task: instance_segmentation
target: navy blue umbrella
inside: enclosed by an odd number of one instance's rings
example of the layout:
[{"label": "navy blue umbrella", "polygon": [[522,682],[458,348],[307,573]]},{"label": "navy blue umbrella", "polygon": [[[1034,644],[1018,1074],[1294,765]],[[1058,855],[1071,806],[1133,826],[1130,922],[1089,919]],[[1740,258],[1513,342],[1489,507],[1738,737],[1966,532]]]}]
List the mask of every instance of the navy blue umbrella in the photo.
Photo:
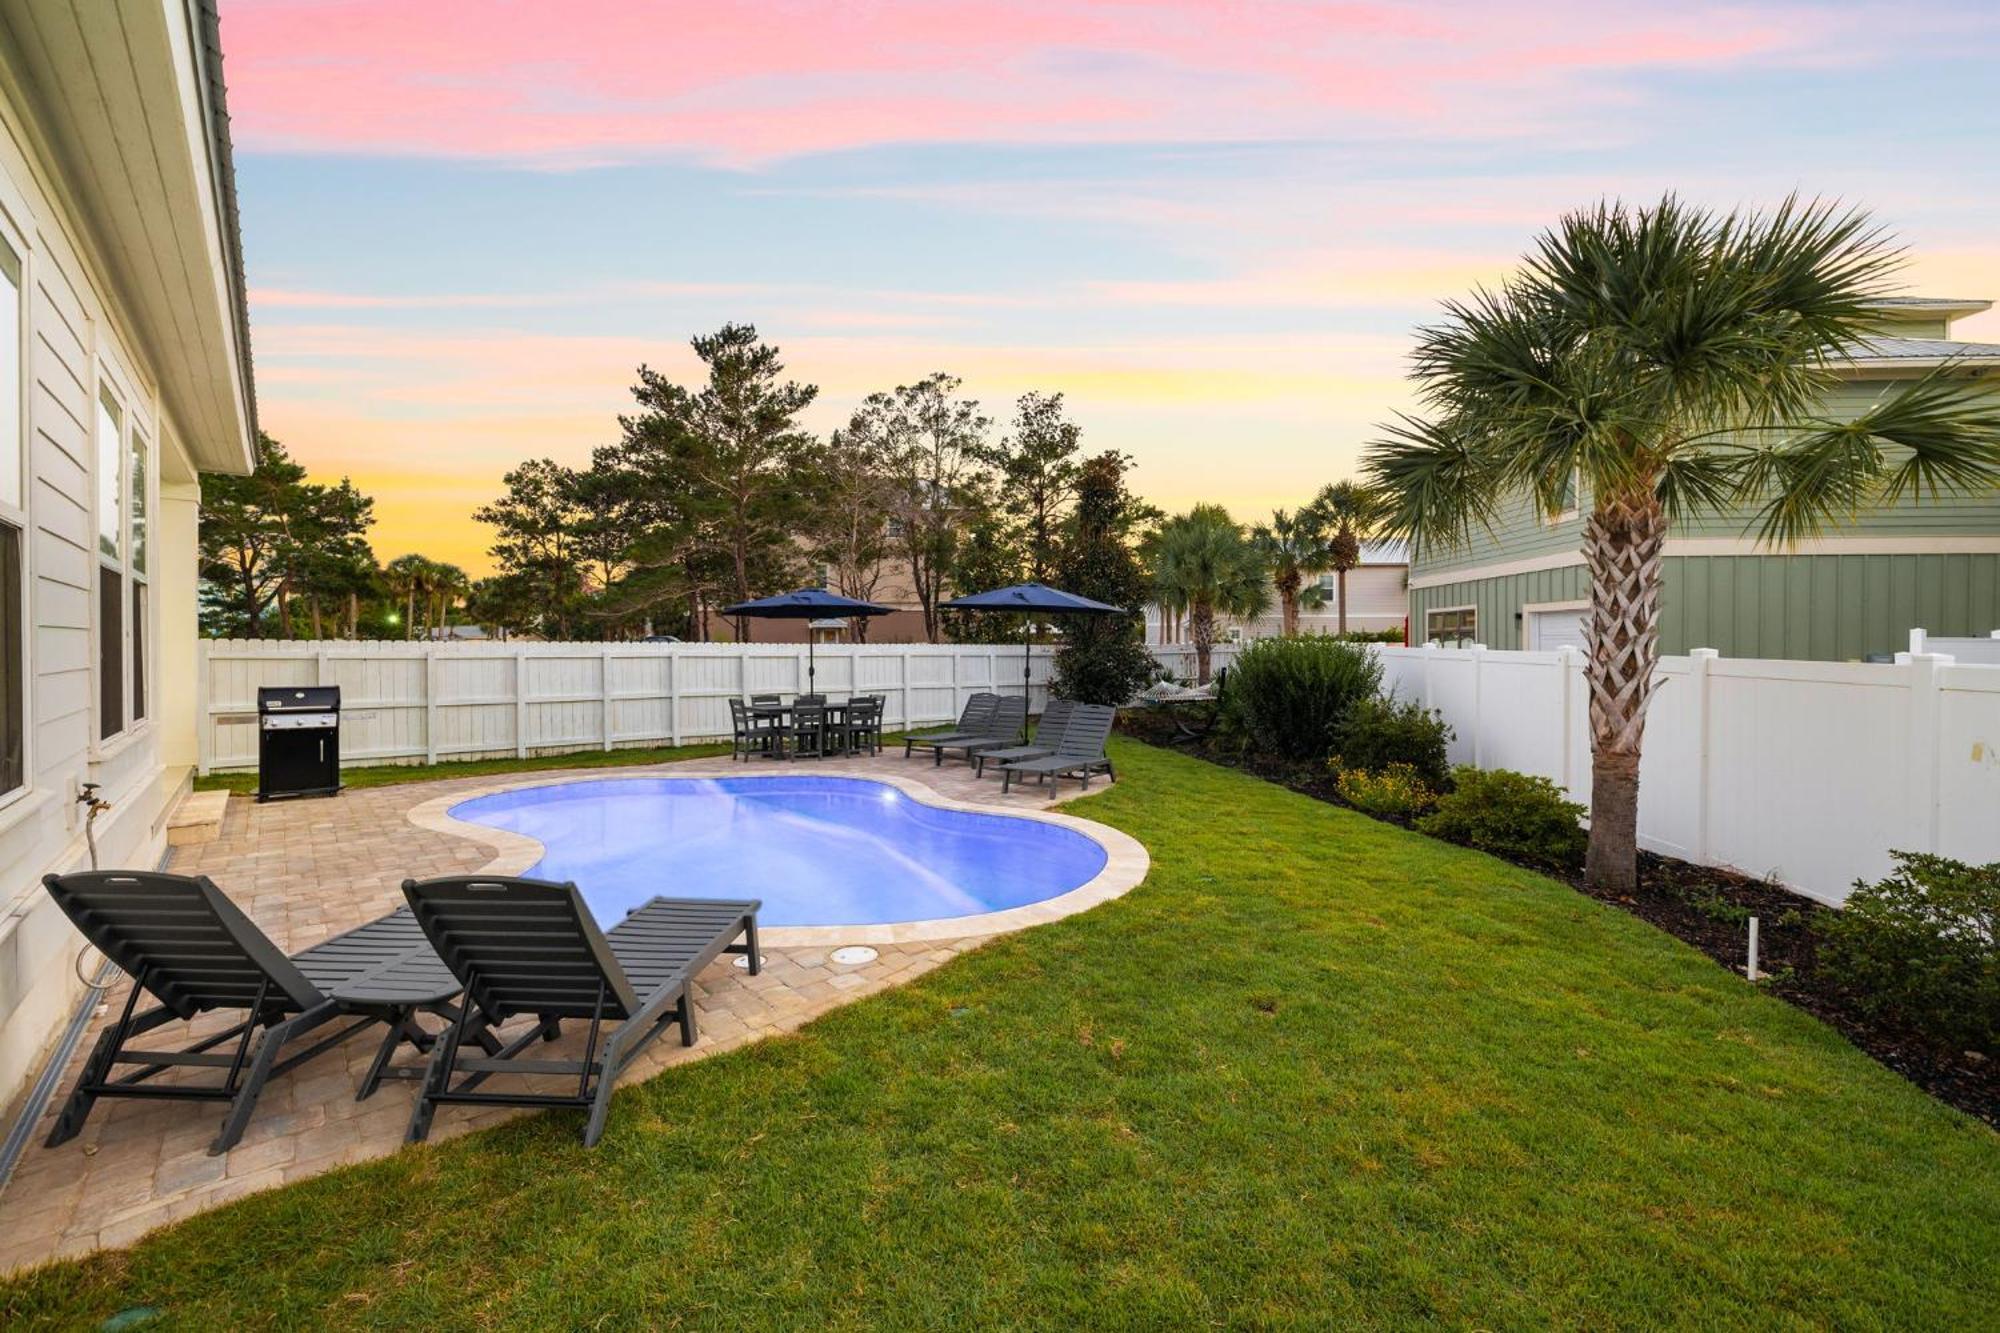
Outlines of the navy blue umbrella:
[{"label": "navy blue umbrella", "polygon": [[[894,608],[846,597],[820,589],[800,589],[795,591],[742,602],[723,608],[724,616],[772,619],[814,619],[845,616],[872,616],[893,614]],[[808,692],[811,692],[816,670],[813,636],[809,628],[807,638],[809,654]]]},{"label": "navy blue umbrella", "polygon": [[[1125,609],[1035,582],[1029,582],[949,600],[941,604],[942,608],[965,611],[1045,615],[1059,614],[1118,615],[1132,614]],[[1029,696],[1031,646],[1028,632],[1024,630],[1024,698]]]}]

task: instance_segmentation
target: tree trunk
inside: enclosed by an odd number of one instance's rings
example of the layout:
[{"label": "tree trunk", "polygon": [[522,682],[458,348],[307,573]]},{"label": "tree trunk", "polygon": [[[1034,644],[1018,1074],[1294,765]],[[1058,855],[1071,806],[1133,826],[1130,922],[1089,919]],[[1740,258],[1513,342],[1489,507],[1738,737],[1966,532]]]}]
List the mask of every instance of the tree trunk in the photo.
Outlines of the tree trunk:
[{"label": "tree trunk", "polygon": [[1591,827],[1586,865],[1586,882],[1600,890],[1623,893],[1636,891],[1636,833],[1642,740],[1658,657],[1658,610],[1662,552],[1668,524],[1656,498],[1646,492],[1634,499],[1606,500],[1593,513],[1584,532],[1584,554],[1592,579],[1592,613],[1587,671],[1593,762]]},{"label": "tree trunk", "polygon": [[1338,604],[1337,613],[1337,633],[1344,636],[1348,632],[1347,617],[1347,569],[1341,568],[1336,571]]},{"label": "tree trunk", "polygon": [[1197,665],[1197,685],[1207,685],[1211,679],[1210,664],[1214,625],[1213,609],[1209,603],[1196,601],[1190,609],[1189,618],[1190,635],[1195,648]]},{"label": "tree trunk", "polygon": [[278,605],[280,638],[288,640],[292,637],[289,581],[280,584],[277,600]]},{"label": "tree trunk", "polygon": [[406,595],[406,614],[404,620],[406,641],[414,640],[416,610],[415,591],[413,586]]},{"label": "tree trunk", "polygon": [[315,591],[309,594],[309,604],[312,629],[312,639],[317,640],[323,638],[321,608],[319,594]]},{"label": "tree trunk", "polygon": [[1280,575],[1276,581],[1280,603],[1281,633],[1287,637],[1296,635],[1298,626],[1300,577],[1295,571]]},{"label": "tree trunk", "polygon": [[347,601],[347,639],[358,639],[359,596],[357,591],[350,590]]}]

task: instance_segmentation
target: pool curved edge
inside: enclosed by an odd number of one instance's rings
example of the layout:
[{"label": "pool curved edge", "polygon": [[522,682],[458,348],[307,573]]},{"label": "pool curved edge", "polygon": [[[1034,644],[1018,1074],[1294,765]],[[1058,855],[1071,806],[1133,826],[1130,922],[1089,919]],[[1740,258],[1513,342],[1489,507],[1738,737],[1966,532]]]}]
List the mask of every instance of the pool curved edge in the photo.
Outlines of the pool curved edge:
[{"label": "pool curved edge", "polygon": [[[1144,880],[1151,862],[1144,845],[1120,830],[1051,809],[1030,810],[955,800],[914,779],[897,774],[836,773],[828,776],[885,784],[931,807],[1041,822],[1067,828],[1095,841],[1105,853],[1105,865],[1091,880],[1063,894],[1021,906],[982,914],[872,925],[774,926],[760,928],[761,942],[777,947],[859,944],[899,944],[998,935],[1057,920],[1120,897]],[[795,773],[746,773],[741,766],[718,767],[702,764],[698,768],[675,765],[633,767],[522,780],[457,790],[411,807],[405,816],[418,827],[471,840],[493,848],[494,858],[475,873],[519,876],[542,859],[546,850],[537,838],[456,818],[449,811],[464,802],[500,793],[541,787],[637,778],[786,778]]]}]

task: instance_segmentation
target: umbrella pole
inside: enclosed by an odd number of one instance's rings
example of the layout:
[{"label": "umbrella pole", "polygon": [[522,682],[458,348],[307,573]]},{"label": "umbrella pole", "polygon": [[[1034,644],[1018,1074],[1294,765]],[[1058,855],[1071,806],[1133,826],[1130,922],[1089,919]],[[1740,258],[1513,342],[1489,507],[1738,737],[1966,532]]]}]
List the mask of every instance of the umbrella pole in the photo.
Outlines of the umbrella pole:
[{"label": "umbrella pole", "polygon": [[1024,620],[1024,644],[1023,671],[1024,713],[1022,737],[1024,744],[1028,733],[1026,713],[1031,706],[1031,646],[1032,620]]},{"label": "umbrella pole", "polygon": [[808,693],[816,692],[816,644],[812,627],[808,621]]}]

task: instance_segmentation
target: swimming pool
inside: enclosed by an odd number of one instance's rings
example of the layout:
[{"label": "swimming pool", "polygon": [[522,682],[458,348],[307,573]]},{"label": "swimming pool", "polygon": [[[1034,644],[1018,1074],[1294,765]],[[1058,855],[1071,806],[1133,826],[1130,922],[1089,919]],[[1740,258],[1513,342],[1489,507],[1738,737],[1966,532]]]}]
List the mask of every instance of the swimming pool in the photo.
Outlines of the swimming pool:
[{"label": "swimming pool", "polygon": [[519,788],[461,800],[447,810],[452,819],[524,835],[541,843],[543,854],[527,875],[576,882],[599,921],[608,924],[655,895],[761,898],[760,924],[775,926],[881,925],[982,915],[1033,904],[1071,892],[1095,879],[1108,863],[1104,845],[1077,830],[1044,820],[938,807],[883,782],[855,778],[786,775],[762,777],[617,778]]}]

